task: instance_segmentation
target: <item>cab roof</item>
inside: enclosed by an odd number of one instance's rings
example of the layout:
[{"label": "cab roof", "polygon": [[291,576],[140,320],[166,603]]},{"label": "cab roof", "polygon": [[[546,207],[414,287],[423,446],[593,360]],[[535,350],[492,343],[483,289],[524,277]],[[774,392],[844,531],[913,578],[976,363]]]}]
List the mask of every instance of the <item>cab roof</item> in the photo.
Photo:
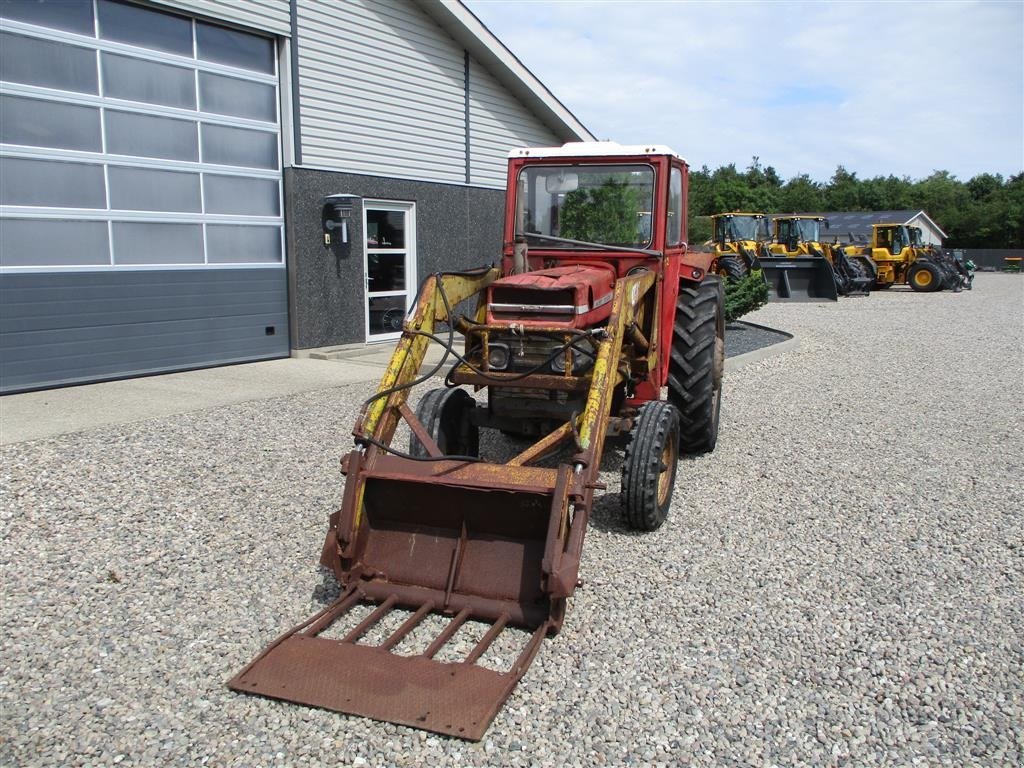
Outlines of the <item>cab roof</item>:
[{"label": "cab roof", "polygon": [[685,159],[668,146],[655,144],[645,145],[625,145],[609,141],[600,141],[596,142],[568,142],[559,147],[529,147],[513,149],[508,155],[509,159],[528,157],[552,158],[563,157],[600,157],[642,155],[668,155],[684,161]]}]

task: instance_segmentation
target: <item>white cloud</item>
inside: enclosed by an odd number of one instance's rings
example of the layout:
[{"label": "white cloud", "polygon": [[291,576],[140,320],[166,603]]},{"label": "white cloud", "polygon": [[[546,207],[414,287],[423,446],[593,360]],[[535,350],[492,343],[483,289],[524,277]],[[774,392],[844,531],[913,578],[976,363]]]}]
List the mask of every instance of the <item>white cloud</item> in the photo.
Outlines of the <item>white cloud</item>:
[{"label": "white cloud", "polygon": [[697,166],[734,163],[743,168],[755,154],[785,177],[804,172],[825,181],[839,163],[863,177],[889,173],[919,178],[944,168],[964,179],[981,172],[1020,173],[1024,168],[1024,5],[1020,2],[838,2],[827,3],[587,2],[493,2],[466,0],[468,6],[597,136],[630,143],[667,142]]}]

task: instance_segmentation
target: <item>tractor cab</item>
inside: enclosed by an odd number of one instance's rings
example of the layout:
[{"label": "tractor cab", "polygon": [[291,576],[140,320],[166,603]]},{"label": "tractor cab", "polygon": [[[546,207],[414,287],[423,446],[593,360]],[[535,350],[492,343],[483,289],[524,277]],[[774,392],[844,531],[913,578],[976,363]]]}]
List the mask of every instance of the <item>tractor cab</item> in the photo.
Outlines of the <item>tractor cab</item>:
[{"label": "tractor cab", "polygon": [[533,148],[513,151],[510,161],[502,274],[520,274],[568,264],[603,262],[621,276],[638,266],[651,266],[661,257],[682,255],[686,249],[686,209],[684,205],[688,165],[668,147],[628,147],[609,142],[580,142],[554,148]]},{"label": "tractor cab", "polygon": [[[625,146],[610,142],[580,142],[557,147],[514,150],[510,155],[502,275],[486,289],[486,327],[466,332],[469,364],[479,366],[480,374],[469,368],[455,370],[452,381],[476,385],[490,383],[489,423],[507,431],[531,434],[551,430],[583,407],[584,390],[539,396],[543,403],[523,396],[520,387],[494,386],[493,374],[516,376],[541,366],[546,374],[565,377],[588,375],[596,360],[593,332],[589,341],[580,341],[579,332],[608,323],[614,291],[623,279],[649,273],[665,275],[649,293],[641,324],[651,342],[637,362],[637,374],[622,391],[631,400],[657,399],[658,382],[668,372],[668,358],[655,352],[671,345],[672,326],[662,315],[673,312],[680,280],[701,281],[711,259],[687,249],[687,163],[667,146]],[[551,350],[562,347],[566,350],[551,360]],[[528,414],[546,414],[544,419],[523,419]]]}]

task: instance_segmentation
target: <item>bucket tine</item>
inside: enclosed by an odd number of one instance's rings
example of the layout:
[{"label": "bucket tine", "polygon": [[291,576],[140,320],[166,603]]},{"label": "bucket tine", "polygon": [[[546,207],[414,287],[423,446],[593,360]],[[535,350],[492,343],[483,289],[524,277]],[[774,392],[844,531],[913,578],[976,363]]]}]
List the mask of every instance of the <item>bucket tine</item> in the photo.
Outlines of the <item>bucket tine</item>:
[{"label": "bucket tine", "polygon": [[354,643],[368,631],[368,629],[378,622],[394,605],[396,601],[396,596],[390,596],[352,630],[348,633],[342,641],[346,643]]},{"label": "bucket tine", "polygon": [[314,618],[314,621],[304,630],[303,634],[310,636],[316,636],[330,625],[338,618],[349,610],[356,603],[363,597],[357,590],[353,590],[348,596],[338,601],[327,609],[319,616]]},{"label": "bucket tine", "polygon": [[507,624],[508,618],[508,614],[503,614],[480,640],[466,659],[466,664],[474,664],[483,655]]},{"label": "bucket tine", "polygon": [[429,612],[433,610],[434,604],[431,602],[423,605],[412,615],[389,637],[379,647],[383,650],[390,650],[396,646]]},{"label": "bucket tine", "polygon": [[457,614],[424,652],[422,655],[429,659],[433,657],[451,638],[458,630],[469,616],[470,612],[469,608],[465,608]]}]

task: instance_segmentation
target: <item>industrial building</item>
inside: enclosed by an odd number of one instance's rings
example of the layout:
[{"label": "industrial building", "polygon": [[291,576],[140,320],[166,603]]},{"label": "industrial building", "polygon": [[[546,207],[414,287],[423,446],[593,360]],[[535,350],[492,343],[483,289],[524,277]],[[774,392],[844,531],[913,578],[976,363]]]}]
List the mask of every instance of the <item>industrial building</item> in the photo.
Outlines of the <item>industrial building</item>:
[{"label": "industrial building", "polygon": [[[115,0],[17,0],[0,3],[0,387],[4,392],[286,356],[298,350],[393,339],[421,278],[433,271],[493,262],[500,254],[506,156],[510,148],[595,138],[462,4],[454,0],[180,0],[140,3]],[[325,247],[326,227],[339,225],[327,201],[344,201],[344,247]]]}]

